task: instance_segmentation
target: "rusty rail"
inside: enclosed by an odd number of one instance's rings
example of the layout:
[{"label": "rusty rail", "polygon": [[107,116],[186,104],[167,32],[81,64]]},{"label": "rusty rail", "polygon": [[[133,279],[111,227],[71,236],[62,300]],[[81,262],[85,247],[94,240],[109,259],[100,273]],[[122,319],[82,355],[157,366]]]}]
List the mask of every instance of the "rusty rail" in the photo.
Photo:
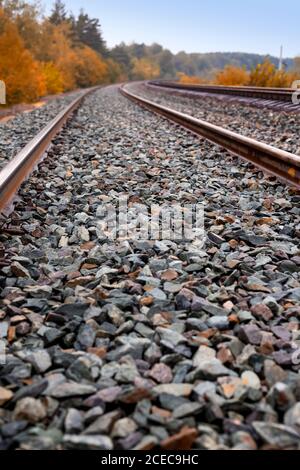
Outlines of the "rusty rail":
[{"label": "rusty rail", "polygon": [[122,86],[119,91],[132,101],[180,125],[220,146],[225,148],[232,153],[241,157],[251,162],[258,167],[263,170],[282,179],[300,190],[300,156],[287,152],[266,144],[257,141],[223,128],[195,118],[193,116],[182,113],[143,98],[129,91],[126,86]]},{"label": "rusty rail", "polygon": [[262,87],[240,86],[205,85],[185,84],[169,81],[160,80],[147,82],[150,86],[165,88],[173,90],[191,91],[201,93],[225,94],[229,95],[263,99],[267,100],[282,101],[292,103],[292,96],[295,90],[290,88],[278,88]]},{"label": "rusty rail", "polygon": [[64,109],[47,125],[11,160],[7,164],[0,173],[0,213],[6,209],[23,182],[32,171],[50,145],[52,140],[60,131],[70,116],[79,106],[87,95],[94,91],[97,87],[87,90],[74,100]]}]

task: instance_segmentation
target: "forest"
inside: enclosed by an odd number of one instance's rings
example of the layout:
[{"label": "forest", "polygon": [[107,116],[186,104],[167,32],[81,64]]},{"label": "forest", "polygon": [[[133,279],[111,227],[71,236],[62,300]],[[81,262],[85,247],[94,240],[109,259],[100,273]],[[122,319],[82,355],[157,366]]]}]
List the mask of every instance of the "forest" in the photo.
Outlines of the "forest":
[{"label": "forest", "polygon": [[25,102],[33,102],[44,96],[65,92],[80,88],[125,81],[159,78],[170,79],[177,79],[185,83],[212,83],[228,85],[289,86],[300,74],[300,59],[285,59],[283,71],[278,71],[278,59],[274,57],[240,53],[200,53],[188,54],[183,51],[175,54],[156,43],[149,45],[133,43],[128,45],[122,43],[110,49],[107,47],[99,19],[90,17],[83,9],[77,16],[68,11],[61,0],[55,0],[51,13],[47,16],[43,14],[39,3],[28,2],[21,0],[0,0],[0,80],[6,84],[7,105]]}]

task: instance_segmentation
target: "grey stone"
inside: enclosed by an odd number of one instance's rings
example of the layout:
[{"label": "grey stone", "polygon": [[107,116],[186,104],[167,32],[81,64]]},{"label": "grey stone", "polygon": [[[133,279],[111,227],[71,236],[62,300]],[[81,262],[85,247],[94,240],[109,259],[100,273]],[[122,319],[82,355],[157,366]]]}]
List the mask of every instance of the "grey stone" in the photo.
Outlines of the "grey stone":
[{"label": "grey stone", "polygon": [[83,429],[83,419],[82,415],[79,410],[72,408],[68,409],[68,410],[66,415],[64,424],[66,433],[69,434],[73,434],[80,433]]},{"label": "grey stone", "polygon": [[107,436],[101,435],[92,435],[94,436],[78,435],[79,436],[65,434],[63,438],[63,443],[67,449],[82,450],[113,450],[113,443],[111,439]]}]

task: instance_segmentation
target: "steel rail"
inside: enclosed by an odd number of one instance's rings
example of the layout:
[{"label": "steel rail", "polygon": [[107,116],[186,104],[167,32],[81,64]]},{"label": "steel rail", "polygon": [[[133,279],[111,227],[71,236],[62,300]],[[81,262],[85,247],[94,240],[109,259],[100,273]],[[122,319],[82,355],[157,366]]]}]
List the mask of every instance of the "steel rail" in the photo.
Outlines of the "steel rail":
[{"label": "steel rail", "polygon": [[289,102],[292,104],[292,95],[297,90],[289,88],[252,87],[248,86],[233,86],[211,85],[184,84],[170,81],[152,81],[147,81],[147,84],[157,87],[167,88],[177,90],[199,92],[219,94],[226,94],[236,96],[240,96],[270,100]]},{"label": "steel rail", "polygon": [[23,182],[32,171],[50,145],[52,140],[60,131],[70,116],[79,106],[85,97],[98,88],[98,86],[87,90],[74,100],[65,108],[37,134],[16,156],[12,158],[0,172],[0,212],[2,212],[7,208]]},{"label": "steel rail", "polygon": [[279,149],[244,136],[202,120],[197,119],[190,115],[185,114],[151,101],[141,97],[129,91],[127,87],[123,85],[119,89],[124,96],[141,106],[146,108],[188,129],[197,135],[205,138],[214,143],[223,147],[232,153],[249,161],[264,171],[282,179],[300,190],[300,156]]}]

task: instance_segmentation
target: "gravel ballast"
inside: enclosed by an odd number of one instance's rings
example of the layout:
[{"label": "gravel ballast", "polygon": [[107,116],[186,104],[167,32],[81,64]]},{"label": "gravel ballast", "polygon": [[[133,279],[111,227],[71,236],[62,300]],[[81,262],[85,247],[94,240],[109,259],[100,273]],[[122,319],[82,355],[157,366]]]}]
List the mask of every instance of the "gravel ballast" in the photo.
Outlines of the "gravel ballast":
[{"label": "gravel ballast", "polygon": [[0,122],[0,169],[24,147],[31,139],[49,123],[52,119],[78,96],[83,92],[80,91],[61,96],[46,103],[42,106],[29,112],[28,111],[18,114],[11,119],[7,121]]},{"label": "gravel ballast", "polygon": [[[116,87],[108,87],[91,95],[55,141],[47,157],[21,188],[14,218],[19,220],[24,235],[0,234],[0,249],[8,264],[0,268],[0,344],[6,351],[0,371],[0,449],[90,449],[98,450],[203,449],[298,449],[300,444],[299,316],[300,312],[300,196],[290,188],[208,142],[198,138],[129,102],[119,94]],[[128,196],[130,208],[139,211],[140,205],[172,203],[188,204],[205,203],[206,242],[202,248],[185,240],[110,240],[97,229],[101,209],[107,204],[115,206],[119,196]]]}]

